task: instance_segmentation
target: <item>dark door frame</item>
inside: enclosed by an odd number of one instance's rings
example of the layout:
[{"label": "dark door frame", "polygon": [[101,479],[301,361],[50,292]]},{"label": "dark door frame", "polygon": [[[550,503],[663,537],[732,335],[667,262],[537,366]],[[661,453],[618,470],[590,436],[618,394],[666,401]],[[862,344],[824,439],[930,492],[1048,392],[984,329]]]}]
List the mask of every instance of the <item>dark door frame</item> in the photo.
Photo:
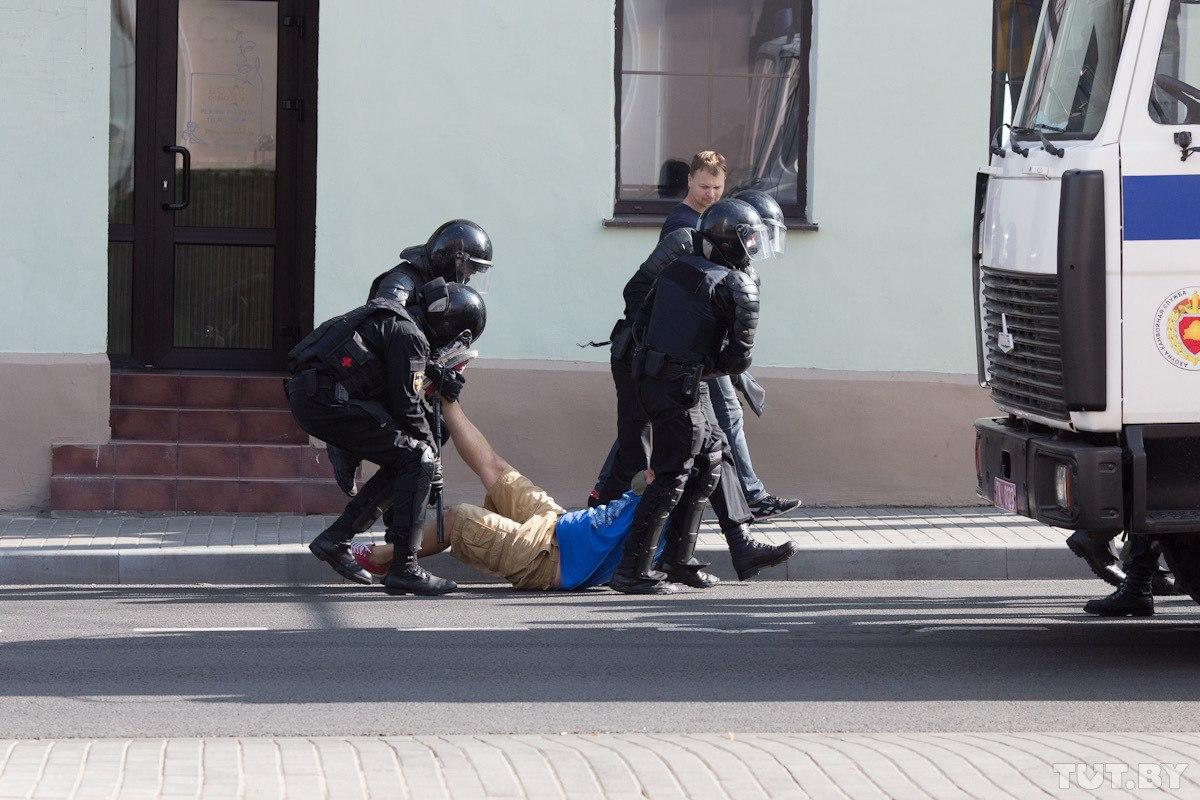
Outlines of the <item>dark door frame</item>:
[{"label": "dark door frame", "polygon": [[109,241],[133,243],[131,355],[109,355],[116,368],[282,369],[289,348],[312,327],[315,263],[315,244],[317,27],[319,0],[279,0],[279,62],[296,68],[278,71],[276,104],[278,119],[298,114],[297,136],[278,136],[277,164],[294,163],[294,170],[279,169],[276,174],[276,226],[274,231],[244,231],[231,243],[275,246],[275,265],[291,263],[292,268],[274,270],[272,350],[173,348],[172,316],[175,244],[212,242],[214,231],[175,229],[161,203],[175,197],[175,155],[163,152],[163,144],[174,144],[177,29],[177,2],[158,0],[137,0],[134,157],[134,224],[109,226]]}]

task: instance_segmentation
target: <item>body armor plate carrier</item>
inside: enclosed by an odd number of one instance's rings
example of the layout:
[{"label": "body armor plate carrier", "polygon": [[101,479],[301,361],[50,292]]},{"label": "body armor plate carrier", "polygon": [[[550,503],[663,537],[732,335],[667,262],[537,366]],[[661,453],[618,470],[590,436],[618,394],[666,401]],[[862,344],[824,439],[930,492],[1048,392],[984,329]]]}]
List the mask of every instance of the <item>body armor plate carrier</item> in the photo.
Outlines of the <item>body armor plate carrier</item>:
[{"label": "body armor plate carrier", "polygon": [[402,304],[390,299],[376,298],[366,304],[322,324],[297,344],[289,353],[289,371],[294,375],[306,369],[313,368],[331,377],[345,388],[351,398],[363,400],[376,400],[385,392],[385,366],[380,356],[366,347],[358,331],[360,325],[375,314],[391,314],[412,321],[412,317]]}]

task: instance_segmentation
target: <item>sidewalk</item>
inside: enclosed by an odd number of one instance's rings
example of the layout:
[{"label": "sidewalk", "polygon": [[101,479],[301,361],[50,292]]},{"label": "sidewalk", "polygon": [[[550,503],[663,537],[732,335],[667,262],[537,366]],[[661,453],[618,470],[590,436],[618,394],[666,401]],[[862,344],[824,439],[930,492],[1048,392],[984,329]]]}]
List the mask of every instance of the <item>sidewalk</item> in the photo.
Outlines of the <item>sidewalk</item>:
[{"label": "sidewalk", "polygon": [[[336,575],[308,553],[305,544],[331,521],[331,516],[155,516],[133,515],[83,516],[41,516],[0,514],[0,584],[324,584],[336,582]],[[801,550],[787,565],[759,573],[762,580],[1011,579],[1088,578],[1091,573],[1063,544],[1067,533],[986,507],[960,508],[804,509],[788,518],[754,525],[754,534],[775,544],[793,540]],[[697,552],[723,580],[736,580],[722,536],[714,526],[705,524]],[[465,582],[492,582],[444,554],[427,560],[427,566],[436,573]],[[379,528],[366,535],[379,539],[383,534]]]},{"label": "sidewalk", "polygon": [[849,798],[924,797],[953,798],[1193,796],[1200,747],[1192,736],[1159,734],[918,734],[704,735],[588,735],[400,737],[0,741],[0,797],[49,798],[405,798],[415,800],[474,798]]}]

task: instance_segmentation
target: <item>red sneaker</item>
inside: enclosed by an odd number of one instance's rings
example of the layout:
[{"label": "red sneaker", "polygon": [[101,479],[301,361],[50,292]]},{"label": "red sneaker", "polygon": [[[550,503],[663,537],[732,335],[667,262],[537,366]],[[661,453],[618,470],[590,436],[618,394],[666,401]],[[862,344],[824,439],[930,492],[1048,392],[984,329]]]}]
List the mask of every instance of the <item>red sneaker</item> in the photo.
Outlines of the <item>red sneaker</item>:
[{"label": "red sneaker", "polygon": [[351,552],[357,564],[372,575],[376,577],[381,577],[387,574],[387,569],[378,567],[372,562],[371,557],[374,549],[374,545],[365,543],[353,542],[351,545]]}]

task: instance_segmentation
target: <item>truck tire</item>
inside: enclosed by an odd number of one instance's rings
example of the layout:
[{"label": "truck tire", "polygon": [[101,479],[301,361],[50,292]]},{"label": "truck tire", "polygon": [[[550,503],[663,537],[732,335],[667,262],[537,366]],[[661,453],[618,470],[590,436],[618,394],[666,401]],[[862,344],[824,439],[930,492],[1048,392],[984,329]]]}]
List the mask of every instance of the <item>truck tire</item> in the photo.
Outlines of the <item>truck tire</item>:
[{"label": "truck tire", "polygon": [[1162,536],[1159,541],[1167,565],[1175,576],[1176,586],[1180,593],[1187,593],[1198,603],[1200,603],[1200,533],[1189,533],[1185,534],[1173,534]]}]

